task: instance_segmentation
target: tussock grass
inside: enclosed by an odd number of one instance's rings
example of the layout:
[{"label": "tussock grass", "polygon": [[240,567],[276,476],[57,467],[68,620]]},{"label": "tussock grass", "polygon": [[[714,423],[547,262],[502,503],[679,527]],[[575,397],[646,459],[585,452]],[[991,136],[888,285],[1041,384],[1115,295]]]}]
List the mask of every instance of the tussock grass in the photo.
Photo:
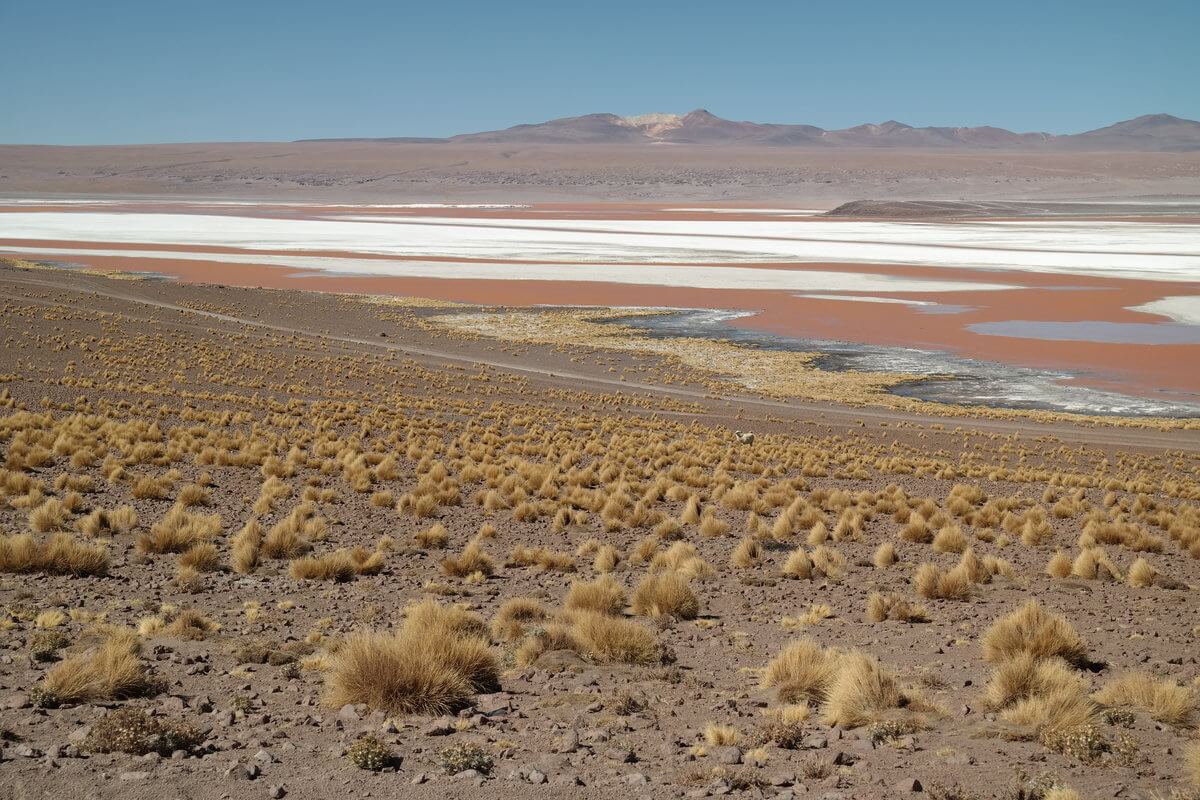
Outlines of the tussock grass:
[{"label": "tussock grass", "polygon": [[1184,728],[1196,727],[1200,700],[1195,689],[1169,680],[1157,679],[1143,672],[1129,672],[1114,678],[1092,696],[1100,704],[1110,707],[1132,706],[1147,711],[1153,719],[1171,725]]},{"label": "tussock grass", "polygon": [[713,722],[708,722],[705,726],[702,733],[705,742],[710,746],[729,746],[734,745],[739,741],[740,736],[736,728],[728,725],[724,725]]},{"label": "tussock grass", "polygon": [[372,552],[360,547],[349,549],[340,549],[322,556],[308,556],[293,560],[289,566],[289,572],[293,578],[304,580],[328,580],[338,582],[347,581],[357,575],[369,575],[378,574],[385,565],[385,554],[378,551]]},{"label": "tussock grass", "polygon": [[690,587],[687,579],[684,575],[673,571],[647,575],[634,590],[632,597],[632,610],[636,614],[653,618],[672,616],[682,619],[693,619],[699,614],[699,600]]},{"label": "tussock grass", "polygon": [[477,573],[487,576],[493,575],[495,568],[495,564],[493,560],[482,548],[478,541],[473,540],[466,545],[460,555],[446,557],[440,563],[441,570],[446,576],[464,578]]},{"label": "tussock grass", "polygon": [[564,601],[565,609],[576,611],[587,611],[616,616],[621,614],[627,602],[625,589],[609,575],[603,575],[590,582],[572,581]]},{"label": "tussock grass", "polygon": [[140,642],[132,629],[116,628],[111,630],[105,640],[96,648],[63,660],[48,672],[39,687],[44,696],[55,705],[129,698],[151,693],[155,686],[139,658]]},{"label": "tussock grass", "polygon": [[449,536],[446,528],[442,523],[435,523],[434,525],[415,534],[414,538],[418,546],[424,549],[428,549],[443,548],[447,544]]},{"label": "tussock grass", "polygon": [[545,622],[551,615],[539,601],[529,598],[516,597],[505,601],[499,608],[494,616],[490,627],[492,638],[498,641],[507,642],[520,640],[526,633],[531,624]]},{"label": "tussock grass", "polygon": [[517,545],[512,549],[508,562],[510,566],[530,566],[542,571],[574,572],[576,568],[573,556],[568,553],[558,552],[546,548]]},{"label": "tussock grass", "polygon": [[852,651],[841,658],[833,681],[830,685],[822,715],[825,724],[847,727],[858,727],[881,719],[885,712],[898,708],[901,704],[902,695],[895,676],[883,668],[876,659],[858,651]]},{"label": "tussock grass", "polygon": [[251,520],[231,538],[231,565],[233,570],[240,574],[250,574],[254,572],[258,564],[260,548],[264,537],[262,526],[255,520]]},{"label": "tussock grass", "polygon": [[907,622],[927,622],[929,618],[927,610],[921,606],[912,604],[901,596],[894,593],[886,594],[875,592],[868,597],[866,617],[869,622],[875,623],[891,620]]},{"label": "tussock grass", "polygon": [[209,515],[193,514],[180,505],[174,505],[167,514],[153,525],[149,532],[138,537],[136,546],[140,553],[151,554],[182,553],[194,546],[214,538],[221,530],[221,518],[219,514]]},{"label": "tussock grass", "polygon": [[63,533],[57,533],[40,542],[29,534],[20,534],[13,536],[0,536],[0,572],[15,573],[42,573],[54,575],[95,576],[108,574],[109,558],[105,548],[80,542]]},{"label": "tussock grass", "polygon": [[348,637],[334,656],[327,674],[326,702],[333,707],[358,703],[389,713],[441,714],[463,707],[475,692],[493,690],[499,686],[499,663],[484,639],[464,630],[459,613],[447,610],[429,601],[410,610],[404,625],[396,632],[359,632]]},{"label": "tussock grass", "polygon": [[773,659],[768,663],[761,680],[760,686],[765,689],[776,688],[781,701],[789,704],[813,701],[818,703],[824,701],[837,668],[840,653],[823,649],[810,639],[802,639],[790,643]]},{"label": "tussock grass", "polygon": [[674,543],[665,551],[654,554],[650,561],[648,568],[652,572],[662,572],[667,571],[676,572],[688,578],[695,579],[705,579],[715,574],[715,570],[701,558],[695,546],[687,542],[680,541]]},{"label": "tussock grass", "polygon": [[986,706],[994,710],[1004,709],[1030,698],[1055,694],[1072,694],[1082,696],[1087,692],[1087,681],[1059,657],[1039,658],[1028,652],[1019,652],[997,665],[985,690],[984,701]]},{"label": "tussock grass", "polygon": [[193,546],[179,556],[177,563],[180,567],[189,567],[201,572],[209,572],[217,570],[220,564],[220,558],[217,549],[212,543],[205,542]]},{"label": "tussock grass", "polygon": [[1087,664],[1087,646],[1067,620],[1060,615],[1045,611],[1035,600],[1030,600],[1024,606],[1008,615],[997,620],[985,633],[983,644],[984,659],[990,663],[998,663],[1022,653],[1027,653],[1038,659],[1059,657],[1075,667]]}]

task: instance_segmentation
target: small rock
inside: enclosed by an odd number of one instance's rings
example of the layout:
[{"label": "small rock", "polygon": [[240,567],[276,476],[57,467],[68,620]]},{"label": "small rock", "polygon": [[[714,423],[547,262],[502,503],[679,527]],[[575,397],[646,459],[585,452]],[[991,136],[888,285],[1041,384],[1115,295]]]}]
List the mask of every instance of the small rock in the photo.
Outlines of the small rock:
[{"label": "small rock", "polygon": [[278,800],[284,797],[287,793],[286,787],[282,785],[271,785],[268,790],[268,796],[274,800]]},{"label": "small rock", "polygon": [[613,761],[620,763],[632,763],[636,761],[636,757],[633,751],[627,748],[617,747],[607,749],[604,753],[604,757]]},{"label": "small rock", "polygon": [[578,731],[574,729],[570,729],[562,736],[556,745],[555,752],[562,753],[573,753],[578,749],[579,743],[579,736]]},{"label": "small rock", "polygon": [[905,793],[918,793],[923,791],[923,786],[919,779],[912,778],[905,778],[894,785],[895,791]]},{"label": "small rock", "polygon": [[708,752],[709,757],[717,764],[726,765],[735,765],[741,763],[743,755],[741,749],[735,746],[720,746],[711,748]]},{"label": "small rock", "polygon": [[10,695],[3,700],[2,707],[7,710],[12,710],[28,708],[32,705],[30,699],[27,694],[18,693]]},{"label": "small rock", "polygon": [[630,785],[643,785],[649,782],[647,777],[641,773],[631,773],[624,776],[623,782]]},{"label": "small rock", "polygon": [[231,763],[224,773],[226,778],[237,780],[252,780],[258,775],[258,769],[256,765],[245,765],[236,761]]},{"label": "small rock", "polygon": [[546,783],[547,781],[547,776],[542,772],[536,769],[529,772],[526,779],[528,782],[536,785]]},{"label": "small rock", "polygon": [[832,762],[838,766],[851,766],[859,760],[858,756],[845,751],[839,751]]},{"label": "small rock", "polygon": [[454,720],[448,717],[444,717],[430,723],[423,731],[424,735],[429,736],[442,736],[449,735],[455,732]]}]

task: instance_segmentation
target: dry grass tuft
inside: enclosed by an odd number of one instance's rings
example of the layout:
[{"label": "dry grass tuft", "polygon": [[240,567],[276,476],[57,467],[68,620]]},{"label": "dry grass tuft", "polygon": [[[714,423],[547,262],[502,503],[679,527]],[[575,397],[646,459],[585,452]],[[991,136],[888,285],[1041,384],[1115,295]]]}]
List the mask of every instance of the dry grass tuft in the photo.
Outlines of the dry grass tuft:
[{"label": "dry grass tuft", "polygon": [[505,601],[499,608],[493,618],[491,625],[491,634],[493,639],[504,642],[517,641],[524,637],[530,624],[543,622],[549,618],[549,613],[541,603],[534,599],[517,597]]},{"label": "dry grass tuft", "polygon": [[1195,689],[1169,680],[1158,680],[1143,672],[1130,672],[1113,679],[1092,696],[1101,705],[1112,707],[1131,706],[1144,709],[1157,721],[1184,728],[1193,728],[1197,722],[1197,713],[1200,703]]},{"label": "dry grass tuft", "polygon": [[705,725],[703,732],[703,738],[708,745],[713,747],[734,745],[738,742],[740,737],[738,731],[733,726],[718,724],[714,722],[710,722]]},{"label": "dry grass tuft", "polygon": [[836,651],[825,650],[810,639],[801,639],[788,644],[766,667],[760,683],[761,689],[776,688],[781,702],[796,703],[812,701],[819,702],[824,700],[836,672],[839,655]]},{"label": "dry grass tuft", "polygon": [[1036,658],[1060,657],[1074,666],[1084,666],[1087,661],[1087,646],[1064,617],[1046,611],[1033,599],[1020,609],[996,621],[984,635],[984,659],[991,663],[999,663],[1022,653],[1027,653]]},{"label": "dry grass tuft", "polygon": [[852,651],[840,659],[834,679],[829,688],[823,711],[823,719],[827,725],[840,725],[844,727],[858,727],[881,719],[884,713],[901,705],[902,695],[895,677],[883,668],[876,659],[858,651]]},{"label": "dry grass tuft", "polygon": [[290,563],[289,572],[293,578],[304,580],[328,580],[343,582],[361,574],[378,574],[384,566],[385,557],[383,552],[371,552],[361,547],[351,549],[340,549],[322,556],[309,556],[294,560]]},{"label": "dry grass tuft", "polygon": [[426,601],[437,610],[431,611],[421,605],[411,609],[404,625],[397,632],[360,632],[347,637],[331,662],[327,677],[327,704],[336,707],[364,702],[370,708],[391,713],[442,714],[463,707],[475,692],[495,690],[499,684],[499,663],[484,639],[463,631],[452,613],[444,613],[434,602]]},{"label": "dry grass tuft", "polygon": [[19,534],[11,537],[0,535],[0,572],[20,574],[38,572],[55,575],[95,576],[108,574],[109,558],[105,548],[80,542],[63,533],[56,533],[41,543],[29,534]]},{"label": "dry grass tuft", "polygon": [[140,642],[132,629],[116,628],[111,631],[103,643],[94,649],[62,661],[48,672],[39,687],[43,696],[53,705],[119,699],[140,696],[148,693],[155,687],[139,658]]},{"label": "dry grass tuft", "polygon": [[464,548],[459,556],[450,556],[443,559],[440,563],[440,567],[443,573],[450,577],[465,578],[477,573],[487,576],[493,575],[495,568],[495,564],[491,557],[485,552],[477,541],[471,541]]},{"label": "dry grass tuft", "polygon": [[871,594],[868,599],[866,617],[869,622],[877,623],[889,620],[908,622],[927,622],[929,618],[927,611],[924,607],[912,604],[901,596],[893,593],[885,594],[876,592]]},{"label": "dry grass tuft", "polygon": [[255,520],[251,520],[236,534],[231,539],[231,565],[234,571],[240,574],[252,574],[258,566],[259,553],[264,534],[261,525]]},{"label": "dry grass tuft", "polygon": [[693,619],[699,614],[699,601],[689,585],[687,578],[677,572],[664,572],[646,576],[635,589],[632,596],[632,609],[635,614],[656,618],[667,616],[672,616],[682,619]]},{"label": "dry grass tuft", "polygon": [[196,545],[208,541],[217,535],[221,528],[221,515],[202,515],[190,513],[183,505],[174,505],[166,515],[152,526],[150,532],[140,536],[137,541],[138,552],[149,554],[182,553]]},{"label": "dry grass tuft", "polygon": [[590,582],[572,581],[563,605],[569,610],[578,611],[587,611],[616,616],[621,614],[626,604],[626,594],[624,588],[609,575],[603,575]]}]

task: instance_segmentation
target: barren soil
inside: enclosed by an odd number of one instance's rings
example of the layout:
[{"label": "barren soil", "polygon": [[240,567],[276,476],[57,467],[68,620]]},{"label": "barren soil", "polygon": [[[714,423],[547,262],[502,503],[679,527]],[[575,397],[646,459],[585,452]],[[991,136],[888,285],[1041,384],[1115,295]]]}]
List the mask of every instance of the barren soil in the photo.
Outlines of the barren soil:
[{"label": "barren soil", "polygon": [[[437,309],[332,295],[4,269],[0,274],[0,457],[0,530],[43,542],[57,531],[108,556],[106,574],[74,575],[36,569],[0,574],[1,797],[197,798],[239,797],[692,797],[729,794],[776,797],[1030,797],[1029,784],[1069,786],[1087,798],[1191,792],[1185,759],[1196,745],[1200,561],[1200,434],[1016,419],[972,419],[766,398],[715,389],[711,375],[656,357],[577,346],[520,346],[450,334],[427,323]],[[597,580],[596,547],[612,545],[621,557],[610,576],[631,593],[681,541],[711,568],[684,568],[699,614],[615,614],[653,636],[655,658],[619,659],[568,646],[523,659],[546,633],[537,625],[486,642],[498,665],[498,691],[479,691],[445,715],[409,714],[327,700],[348,634],[399,627],[411,602],[460,603],[489,623],[505,600],[531,597],[557,616],[572,582]],[[1058,718],[1037,725],[984,698],[994,670],[982,647],[990,625],[1032,599],[1065,618],[1086,644],[1086,660],[1069,668],[1088,718],[1069,732],[1091,743],[1085,751],[1049,734]],[[865,720],[830,724],[831,707],[817,695],[804,705],[762,686],[763,668],[790,642],[808,637],[823,647],[863,651],[906,699],[868,704]],[[254,519],[270,532],[301,506],[324,522],[309,533],[314,556],[356,546],[383,559],[380,570],[333,581],[296,578],[287,559],[260,557],[253,569],[234,570],[235,535]],[[104,624],[139,630],[139,662],[154,681],[136,696],[47,702],[47,676],[111,631]],[[128,706],[195,726],[205,741],[161,756],[98,752],[92,730],[104,715]],[[176,556],[138,546],[187,494],[187,514],[220,515],[215,564],[184,580]],[[924,561],[952,571],[966,546],[987,566],[957,599],[922,596],[913,579]],[[1185,709],[1087,698],[1132,669],[1156,679]],[[929,621],[869,621],[868,598],[878,592],[924,606]],[[119,178],[122,191],[181,191],[180,166]],[[363,736],[375,736],[392,755],[382,772],[356,768],[345,754]],[[456,576],[440,566],[475,542],[495,562],[491,574]],[[492,761],[491,769],[447,775],[442,750],[467,744]],[[824,574],[788,578],[782,570],[797,547],[834,559]],[[132,528],[89,530],[88,515],[127,505],[137,513]],[[195,639],[167,627],[187,609],[220,626]],[[100,191],[91,167],[76,166],[61,191]],[[1059,549],[1076,562],[1077,574],[1052,578],[1046,566]],[[252,159],[299,146],[237,146],[236,159]],[[957,545],[936,548],[927,540],[945,527],[962,533]],[[1140,557],[1157,575],[1136,587],[1127,576]],[[1116,575],[1081,564],[1100,547]],[[522,546],[561,556],[522,566]],[[414,538],[438,523],[447,531],[444,544]],[[159,499],[134,490],[141,479],[162,483]],[[769,726],[788,707],[791,739]],[[895,547],[897,563],[876,564],[882,543]],[[737,742],[722,743],[710,724],[732,728]],[[63,633],[59,647],[34,651],[53,632]],[[267,484],[287,489],[269,504],[262,501]],[[187,156],[207,162],[212,145]],[[271,181],[296,180],[283,166]],[[688,519],[691,497],[703,520]]]}]

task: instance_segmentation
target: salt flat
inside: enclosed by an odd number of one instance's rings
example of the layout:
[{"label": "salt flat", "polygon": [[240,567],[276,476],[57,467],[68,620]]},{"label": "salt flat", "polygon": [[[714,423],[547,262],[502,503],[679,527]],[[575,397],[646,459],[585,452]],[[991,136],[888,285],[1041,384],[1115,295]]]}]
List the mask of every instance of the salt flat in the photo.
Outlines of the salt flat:
[{"label": "salt flat", "polygon": [[11,212],[0,215],[0,238],[228,247],[285,251],[312,250],[401,256],[588,263],[643,264],[725,262],[868,263],[994,269],[1162,280],[1194,280],[1200,277],[1200,237],[1194,224],[1057,221],[911,223],[808,220],[723,221],[625,220],[565,220],[465,219],[454,217],[367,218],[351,215],[303,219],[211,214],[74,212]]}]

